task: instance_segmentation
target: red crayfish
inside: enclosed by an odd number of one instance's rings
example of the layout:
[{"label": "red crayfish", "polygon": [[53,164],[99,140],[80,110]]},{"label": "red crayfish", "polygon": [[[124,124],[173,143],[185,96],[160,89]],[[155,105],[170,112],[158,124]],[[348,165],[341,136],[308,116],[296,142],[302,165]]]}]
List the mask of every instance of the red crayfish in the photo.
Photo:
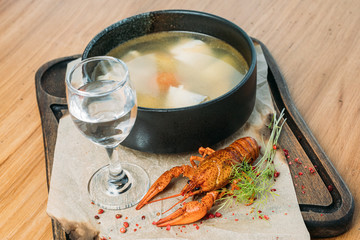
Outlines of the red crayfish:
[{"label": "red crayfish", "polygon": [[[176,166],[165,172],[156,180],[147,193],[136,207],[137,211],[145,205],[149,203],[152,198],[165,189],[172,179],[177,177],[181,174],[190,179],[179,194],[172,196],[156,200],[155,201],[163,200],[169,198],[179,196],[185,196],[177,203],[179,203],[191,196],[202,193],[207,193],[200,201],[192,201],[185,204],[180,208],[168,216],[154,223],[159,227],[171,225],[178,225],[191,223],[203,218],[213,205],[220,193],[218,190],[229,184],[231,179],[233,165],[239,163],[246,161],[250,164],[258,158],[259,154],[259,147],[255,139],[248,137],[244,137],[235,141],[229,146],[224,149],[216,151],[210,148],[199,148],[199,152],[203,157],[193,156],[190,159],[191,166],[189,165]],[[199,165],[196,165],[195,161],[199,161]]]}]

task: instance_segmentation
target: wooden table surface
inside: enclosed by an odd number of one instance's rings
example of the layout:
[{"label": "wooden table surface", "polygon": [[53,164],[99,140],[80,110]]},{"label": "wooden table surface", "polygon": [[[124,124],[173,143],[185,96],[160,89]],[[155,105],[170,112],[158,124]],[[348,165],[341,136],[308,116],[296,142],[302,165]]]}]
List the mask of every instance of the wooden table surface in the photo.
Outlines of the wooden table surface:
[{"label": "wooden table surface", "polygon": [[355,213],[351,229],[343,235],[330,239],[360,239],[360,211],[358,207],[360,200],[359,174],[360,164],[360,1],[316,0],[269,1],[259,0],[207,0],[189,1],[169,0],[135,1],[117,0],[110,1],[36,0],[0,0],[0,94],[2,98],[0,116],[0,239],[52,239],[51,221],[46,212],[48,190],[46,183],[45,160],[41,124],[36,98],[34,74],[41,65],[53,59],[81,53],[89,41],[100,31],[114,22],[139,13],[163,9],[189,9],[203,11],[218,15],[232,21],[244,29],[249,35],[262,41],[268,48],[279,65],[288,85],[292,97],[299,111],[320,144],[350,189],[355,200]]}]

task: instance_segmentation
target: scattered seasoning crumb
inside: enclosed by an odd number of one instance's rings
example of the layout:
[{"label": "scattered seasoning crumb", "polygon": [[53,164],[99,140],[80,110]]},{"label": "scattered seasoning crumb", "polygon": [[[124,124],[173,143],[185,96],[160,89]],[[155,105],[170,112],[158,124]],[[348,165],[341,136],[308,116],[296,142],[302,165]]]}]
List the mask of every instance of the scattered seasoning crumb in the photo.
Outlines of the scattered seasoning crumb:
[{"label": "scattered seasoning crumb", "polygon": [[160,214],[160,212],[157,212],[156,215],[159,216]]},{"label": "scattered seasoning crumb", "polygon": [[138,224],[134,224],[138,227],[140,225]]},{"label": "scattered seasoning crumb", "polygon": [[235,219],[235,221],[238,221],[240,219]]},{"label": "scattered seasoning crumb", "polygon": [[262,213],[261,209],[260,211],[259,209],[258,213]]},{"label": "scattered seasoning crumb", "polygon": [[215,215],[215,217],[220,218],[218,217],[222,217],[222,214],[218,212],[216,212]]},{"label": "scattered seasoning crumb", "polygon": [[304,174],[301,172],[298,173],[300,176]]},{"label": "scattered seasoning crumb", "polygon": [[127,232],[126,231],[126,228],[122,227],[121,229],[120,227],[120,232],[123,233]]},{"label": "scattered seasoning crumb", "polygon": [[134,231],[135,232],[138,230],[135,228]]},{"label": "scattered seasoning crumb", "polygon": [[126,229],[127,228],[129,227],[129,223],[128,222],[124,222],[123,225]]},{"label": "scattered seasoning crumb", "polygon": [[323,214],[320,214],[320,216],[323,216]]},{"label": "scattered seasoning crumb", "polygon": [[287,213],[284,213],[284,215],[287,215]]},{"label": "scattered seasoning crumb", "polygon": [[267,220],[269,220],[269,217],[266,215],[264,215],[264,218]]},{"label": "scattered seasoning crumb", "polygon": [[140,218],[143,220],[145,220],[145,216],[144,215]]},{"label": "scattered seasoning crumb", "polygon": [[129,217],[125,217],[126,221],[128,218]]},{"label": "scattered seasoning crumb", "polygon": [[301,192],[304,194],[307,192],[303,191]]},{"label": "scattered seasoning crumb", "polygon": [[271,192],[275,192],[277,190],[275,189],[270,189]]},{"label": "scattered seasoning crumb", "polygon": [[166,229],[168,232],[171,228],[171,226],[169,225],[167,225]]},{"label": "scattered seasoning crumb", "polygon": [[275,145],[273,145],[273,149],[276,150],[277,148],[277,146]]},{"label": "scattered seasoning crumb", "polygon": [[276,178],[279,177],[280,174],[281,173],[276,171],[274,174],[275,179]]},{"label": "scattered seasoning crumb", "polygon": [[121,214],[117,214],[114,216],[118,219],[122,217],[122,215]]},{"label": "scattered seasoning crumb", "polygon": [[210,213],[208,216],[208,218],[214,218],[215,216],[215,215]]},{"label": "scattered seasoning crumb", "polygon": [[328,187],[327,187],[329,192],[332,192],[333,190],[333,186],[332,185],[328,185]]},{"label": "scattered seasoning crumb", "polygon": [[95,219],[99,219],[101,218],[97,215],[95,215],[94,217]]},{"label": "scattered seasoning crumb", "polygon": [[289,155],[289,153],[287,149],[283,149],[284,154],[287,158]]},{"label": "scattered seasoning crumb", "polygon": [[92,202],[90,203],[93,205],[96,203]]},{"label": "scattered seasoning crumb", "polygon": [[303,189],[305,189],[305,186],[303,185],[300,187]]},{"label": "scattered seasoning crumb", "polygon": [[156,225],[156,221],[153,221],[152,224],[155,225]]},{"label": "scattered seasoning crumb", "polygon": [[262,219],[262,216],[260,214],[259,219]]},{"label": "scattered seasoning crumb", "polygon": [[104,210],[103,209],[99,209],[98,212],[98,214],[100,214],[104,213]]},{"label": "scattered seasoning crumb", "polygon": [[315,173],[315,169],[314,169],[311,167],[307,168],[309,169],[310,173]]}]

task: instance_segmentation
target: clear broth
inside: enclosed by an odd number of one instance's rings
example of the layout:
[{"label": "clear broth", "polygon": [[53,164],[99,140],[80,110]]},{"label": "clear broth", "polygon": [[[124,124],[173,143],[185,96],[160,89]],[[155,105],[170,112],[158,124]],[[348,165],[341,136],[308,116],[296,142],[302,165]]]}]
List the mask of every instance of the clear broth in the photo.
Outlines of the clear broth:
[{"label": "clear broth", "polygon": [[130,40],[121,44],[106,54],[123,60],[127,64],[129,71],[131,80],[137,92],[138,105],[142,107],[153,108],[173,108],[184,107],[194,105],[219,97],[234,88],[244,77],[248,71],[249,67],[243,56],[230,45],[219,39],[203,34],[190,32],[174,31],[150,34]]}]

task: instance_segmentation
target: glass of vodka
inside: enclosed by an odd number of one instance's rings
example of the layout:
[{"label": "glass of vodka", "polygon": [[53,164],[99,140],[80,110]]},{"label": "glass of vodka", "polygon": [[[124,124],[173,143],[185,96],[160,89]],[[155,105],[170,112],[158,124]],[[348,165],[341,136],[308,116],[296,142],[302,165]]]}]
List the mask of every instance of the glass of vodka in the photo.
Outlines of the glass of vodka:
[{"label": "glass of vodka", "polygon": [[132,88],[127,67],[121,60],[107,56],[87,58],[76,64],[66,76],[67,96],[67,100],[69,111],[73,121],[80,132],[93,142],[105,148],[109,158],[109,164],[97,170],[90,179],[88,185],[88,191],[93,202],[103,208],[108,209],[122,209],[130,207],[138,203],[148,190],[149,186],[149,178],[147,173],[139,166],[131,163],[127,163],[120,160],[121,154],[118,155],[117,147],[129,134],[135,122],[137,114],[137,102],[135,89]]}]

